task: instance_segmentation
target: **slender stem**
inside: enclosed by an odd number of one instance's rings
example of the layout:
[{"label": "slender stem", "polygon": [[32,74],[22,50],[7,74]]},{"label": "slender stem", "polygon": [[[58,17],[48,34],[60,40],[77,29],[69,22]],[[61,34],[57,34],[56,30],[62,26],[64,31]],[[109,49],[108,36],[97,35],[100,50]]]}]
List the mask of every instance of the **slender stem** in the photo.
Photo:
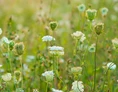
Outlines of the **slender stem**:
[{"label": "slender stem", "polygon": [[104,86],[105,82],[109,69],[110,68],[108,68],[104,76],[105,76],[105,79],[104,79],[102,88],[101,92],[104,92]]},{"label": "slender stem", "polygon": [[23,65],[22,60],[22,56],[20,56],[20,60],[21,66],[21,74],[22,72],[21,76],[22,76],[21,86],[23,89]]},{"label": "slender stem", "polygon": [[96,62],[97,50],[98,39],[98,35],[96,41],[96,48],[94,58],[94,83],[93,92],[96,92]]},{"label": "slender stem", "polygon": [[48,82],[46,82],[46,91],[44,92],[48,92]]},{"label": "slender stem", "polygon": [[51,15],[52,6],[53,2],[53,0],[51,0],[50,4],[50,8],[49,13]]}]

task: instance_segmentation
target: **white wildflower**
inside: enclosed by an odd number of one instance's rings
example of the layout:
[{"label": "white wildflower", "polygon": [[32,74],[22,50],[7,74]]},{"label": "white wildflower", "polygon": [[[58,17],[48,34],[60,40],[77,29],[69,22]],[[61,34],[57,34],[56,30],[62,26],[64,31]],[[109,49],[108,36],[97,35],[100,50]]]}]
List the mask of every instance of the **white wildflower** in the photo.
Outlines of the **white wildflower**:
[{"label": "white wildflower", "polygon": [[52,92],[64,92],[61,90],[59,90],[52,88]]},{"label": "white wildflower", "polygon": [[118,38],[115,38],[112,40],[113,48],[116,49],[118,48]]},{"label": "white wildflower", "polygon": [[115,70],[116,68],[116,64],[112,63],[114,62],[110,62],[107,64],[107,68],[112,69],[110,70]]},{"label": "white wildflower", "polygon": [[87,7],[83,4],[82,4],[78,6],[77,7],[80,12],[84,12],[86,8]]},{"label": "white wildflower", "polygon": [[5,37],[2,37],[1,42],[1,44],[6,43],[7,44],[11,43],[10,42],[7,37],[3,36]]},{"label": "white wildflower", "polygon": [[108,11],[108,8],[105,7],[101,9],[101,13],[103,17],[104,16],[107,15]]},{"label": "white wildflower", "polygon": [[7,73],[1,76],[3,80],[7,82],[8,81],[10,81],[12,77],[11,74],[12,73]]},{"label": "white wildflower", "polygon": [[64,55],[64,48],[59,46],[51,46],[53,47],[49,47],[49,50],[50,54],[57,55]]},{"label": "white wildflower", "polygon": [[74,81],[72,84],[72,88],[73,92],[84,92],[84,86],[82,81]]},{"label": "white wildflower", "polygon": [[56,39],[51,36],[47,35],[48,36],[44,36],[42,39],[42,41],[48,42],[46,41],[52,41]]},{"label": "white wildflower", "polygon": [[53,71],[47,71],[43,73],[42,72],[42,76],[44,76],[45,77],[47,81],[52,81],[54,76],[54,75]]},{"label": "white wildflower", "polygon": [[80,40],[82,42],[86,39],[85,34],[84,35],[81,31],[77,31],[72,34],[70,35],[75,39]]}]

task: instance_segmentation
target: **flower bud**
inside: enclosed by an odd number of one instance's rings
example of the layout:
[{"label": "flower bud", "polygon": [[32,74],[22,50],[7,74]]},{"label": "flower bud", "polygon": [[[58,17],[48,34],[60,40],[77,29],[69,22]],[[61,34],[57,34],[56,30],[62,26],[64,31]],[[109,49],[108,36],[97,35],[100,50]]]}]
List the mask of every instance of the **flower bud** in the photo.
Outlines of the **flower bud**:
[{"label": "flower bud", "polygon": [[104,29],[104,24],[102,23],[97,23],[99,24],[95,25],[95,31],[97,35],[100,35]]},{"label": "flower bud", "polygon": [[96,16],[97,10],[93,9],[89,9],[87,10],[86,11],[86,17],[89,19],[87,20],[93,21]]},{"label": "flower bud", "polygon": [[24,46],[23,42],[18,42],[20,43],[16,43],[14,46],[14,49],[15,55],[22,55],[24,51]]},{"label": "flower bud", "polygon": [[15,71],[14,74],[14,83],[17,84],[22,80],[21,76],[21,72],[19,71]]},{"label": "flower bud", "polygon": [[58,25],[57,22],[53,21],[55,22],[50,22],[49,24],[51,29],[53,30],[51,31],[54,31]]},{"label": "flower bud", "polygon": [[9,44],[9,49],[12,50],[14,46],[14,41],[10,41]]}]

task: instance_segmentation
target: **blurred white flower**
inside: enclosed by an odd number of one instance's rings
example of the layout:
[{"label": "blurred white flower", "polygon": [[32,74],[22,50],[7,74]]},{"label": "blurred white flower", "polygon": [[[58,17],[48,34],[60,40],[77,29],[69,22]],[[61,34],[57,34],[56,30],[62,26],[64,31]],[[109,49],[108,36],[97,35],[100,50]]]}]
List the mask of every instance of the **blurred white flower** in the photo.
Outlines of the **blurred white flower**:
[{"label": "blurred white flower", "polygon": [[64,92],[61,90],[59,90],[52,88],[52,92]]},{"label": "blurred white flower", "polygon": [[30,62],[34,60],[35,58],[36,57],[32,55],[28,55],[26,58],[26,62]]},{"label": "blurred white flower", "polygon": [[0,69],[2,66],[2,64],[0,64]]},{"label": "blurred white flower", "polygon": [[54,41],[56,39],[51,36],[47,35],[47,36],[42,37],[42,41],[46,42],[49,41]]},{"label": "blurred white flower", "polygon": [[12,77],[11,74],[12,73],[7,73],[1,76],[3,80],[7,82],[8,81],[10,81]]},{"label": "blurred white flower", "polygon": [[75,92],[84,92],[84,86],[82,81],[74,81],[72,84],[72,91]]},{"label": "blurred white flower", "polygon": [[113,13],[110,17],[112,21],[117,21],[117,17],[114,13],[114,16]]},{"label": "blurred white flower", "polygon": [[2,33],[2,29],[0,27],[0,36]]},{"label": "blurred white flower", "polygon": [[81,74],[82,71],[82,67],[72,67],[71,69],[71,73],[76,74]]},{"label": "blurred white flower", "polygon": [[57,55],[64,55],[64,48],[59,46],[51,46],[53,47],[48,47],[50,54]]},{"label": "blurred white flower", "polygon": [[14,92],[23,92],[25,91],[21,88],[16,88],[16,91]]},{"label": "blurred white flower", "polygon": [[45,77],[47,81],[52,81],[54,77],[54,75],[53,71],[47,71],[43,73],[42,72],[42,76],[44,76]]},{"label": "blurred white flower", "polygon": [[84,35],[81,31],[77,31],[72,34],[70,35],[75,39],[80,40],[82,42],[86,39],[85,34]]},{"label": "blurred white flower", "polygon": [[116,49],[118,48],[118,38],[115,38],[112,40],[113,48]]},{"label": "blurred white flower", "polygon": [[7,37],[3,36],[5,37],[2,37],[1,42],[1,44],[6,43],[7,44],[11,43],[10,42]]},{"label": "blurred white flower", "polygon": [[80,12],[84,12],[86,8],[87,7],[83,4],[81,4],[78,6],[77,7]]},{"label": "blurred white flower", "polygon": [[88,49],[89,52],[95,52],[96,48],[95,49],[95,44],[92,44]]},{"label": "blurred white flower", "polygon": [[101,9],[101,13],[103,17],[104,16],[107,15],[108,11],[108,8],[105,7]]},{"label": "blurred white flower", "polygon": [[114,8],[115,12],[118,12],[118,4],[117,4],[113,6],[115,7]]},{"label": "blurred white flower", "polygon": [[110,62],[107,64],[107,68],[112,69],[110,70],[115,70],[116,68],[116,64],[112,63],[114,62]]},{"label": "blurred white flower", "polygon": [[33,92],[39,92],[38,89],[33,89]]}]

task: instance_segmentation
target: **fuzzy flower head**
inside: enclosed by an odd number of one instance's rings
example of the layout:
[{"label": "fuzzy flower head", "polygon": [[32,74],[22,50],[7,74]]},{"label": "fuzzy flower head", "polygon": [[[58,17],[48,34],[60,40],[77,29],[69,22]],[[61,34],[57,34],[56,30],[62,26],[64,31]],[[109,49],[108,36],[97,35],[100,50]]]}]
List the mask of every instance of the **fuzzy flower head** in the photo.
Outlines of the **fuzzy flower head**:
[{"label": "fuzzy flower head", "polygon": [[2,33],[2,29],[0,27],[0,36]]},{"label": "fuzzy flower head", "polygon": [[71,69],[71,73],[76,74],[81,74],[82,71],[82,67],[72,67]]},{"label": "fuzzy flower head", "polygon": [[72,34],[71,35],[74,39],[79,40],[81,41],[79,42],[82,42],[86,39],[85,34],[84,35],[81,31],[77,31]]},{"label": "fuzzy flower head", "polygon": [[14,78],[14,83],[17,84],[22,80],[21,73],[20,71],[15,71],[14,74],[14,76],[13,80]]},{"label": "fuzzy flower head", "polygon": [[52,92],[64,92],[61,90],[59,90],[52,88]]},{"label": "fuzzy flower head", "polygon": [[118,49],[118,38],[114,38],[112,41],[113,47],[114,49]]},{"label": "fuzzy flower head", "polygon": [[101,9],[101,12],[102,16],[106,16],[108,12],[108,8],[105,7]]},{"label": "fuzzy flower head", "polygon": [[72,91],[75,92],[84,92],[84,86],[82,81],[74,81],[72,84]]},{"label": "fuzzy flower head", "polygon": [[3,80],[7,82],[11,80],[12,78],[11,73],[7,73],[1,76]]},{"label": "fuzzy flower head", "polygon": [[22,42],[18,42],[20,43],[15,43],[14,47],[14,51],[15,55],[22,55],[24,52],[24,43]]},{"label": "fuzzy flower head", "polygon": [[47,81],[52,81],[54,77],[54,75],[53,71],[47,71],[43,73],[42,72],[42,76],[44,76],[45,77]]},{"label": "fuzzy flower head", "polygon": [[48,36],[44,36],[42,39],[43,42],[47,42],[50,41],[48,42],[53,41],[56,39],[51,36],[47,35]]},{"label": "fuzzy flower head", "polygon": [[52,30],[53,31],[57,28],[58,24],[56,21],[53,21],[49,23],[50,27]]},{"label": "fuzzy flower head", "polygon": [[112,63],[114,62],[110,62],[107,64],[107,68],[109,68],[111,70],[115,70],[116,68],[116,64]]},{"label": "fuzzy flower head", "polygon": [[64,48],[59,46],[53,46],[48,48],[50,53],[50,54],[57,55],[64,55]]},{"label": "fuzzy flower head", "polygon": [[94,20],[96,16],[97,10],[93,9],[87,9],[86,12],[86,16],[89,21],[93,21]]},{"label": "fuzzy flower head", "polygon": [[104,28],[104,23],[97,23],[94,28],[97,35],[99,35],[103,32]]},{"label": "fuzzy flower head", "polygon": [[78,6],[77,7],[80,12],[84,12],[86,8],[87,7],[83,4],[81,4]]}]

